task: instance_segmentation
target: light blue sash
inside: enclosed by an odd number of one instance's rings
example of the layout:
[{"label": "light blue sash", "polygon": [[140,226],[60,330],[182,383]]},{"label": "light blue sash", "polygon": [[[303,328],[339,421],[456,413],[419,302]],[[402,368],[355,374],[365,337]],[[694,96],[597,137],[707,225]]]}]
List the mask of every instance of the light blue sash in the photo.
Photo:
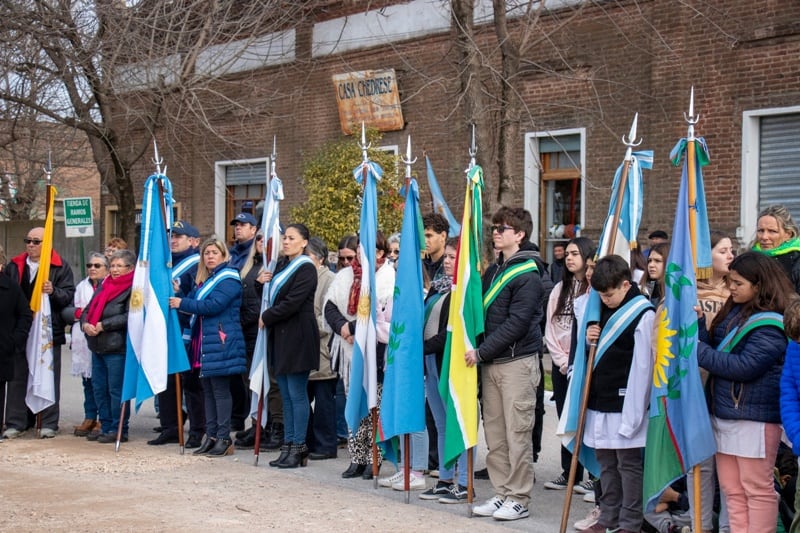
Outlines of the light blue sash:
[{"label": "light blue sash", "polygon": [[720,342],[716,349],[723,352],[729,352],[749,333],[755,328],[765,326],[773,326],[783,330],[783,315],[773,312],[761,312],[751,315],[745,323],[731,330]]},{"label": "light blue sash", "polygon": [[[227,279],[234,279],[241,283],[241,280],[238,271],[230,267],[226,267],[205,281],[202,286],[196,293],[194,299],[198,301],[205,299],[218,284]],[[193,314],[190,320],[190,331],[194,324],[197,316]]]},{"label": "light blue sash", "polygon": [[279,291],[288,280],[297,270],[301,266],[306,263],[313,264],[312,260],[306,255],[301,254],[290,261],[286,268],[276,275],[273,278],[269,284],[269,302],[270,306],[274,304],[275,299]]},{"label": "light blue sash", "polygon": [[199,263],[200,258],[200,254],[193,254],[187,257],[186,257],[180,261],[177,265],[173,267],[172,274],[172,278],[173,280],[177,279],[193,267]]},{"label": "light blue sash", "polygon": [[637,295],[614,313],[603,328],[599,337],[594,362],[594,367],[596,367],[604,352],[617,340],[620,335],[641,313],[647,309],[653,309],[651,304],[643,295]]}]

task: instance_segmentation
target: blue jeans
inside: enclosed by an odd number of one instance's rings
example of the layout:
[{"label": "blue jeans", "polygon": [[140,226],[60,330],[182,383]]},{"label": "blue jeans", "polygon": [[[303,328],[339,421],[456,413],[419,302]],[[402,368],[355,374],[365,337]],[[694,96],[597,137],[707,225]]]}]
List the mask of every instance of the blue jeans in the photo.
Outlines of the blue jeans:
[{"label": "blue jeans", "polygon": [[94,395],[93,387],[91,378],[82,378],[82,382],[84,397],[84,401],[83,408],[84,406],[85,419],[90,420],[96,420],[98,416],[98,410]]},{"label": "blue jeans", "polygon": [[[429,442],[427,429],[419,432],[410,433],[410,469],[421,472],[428,469]],[[405,458],[406,451],[405,448],[405,440],[404,435],[399,436],[401,452]]]},{"label": "blue jeans", "polygon": [[[446,417],[444,404],[438,390],[439,382],[439,372],[437,367],[435,354],[429,354],[424,357],[426,371],[425,384],[427,401],[433,415],[438,435],[437,443],[440,460],[439,469],[439,480],[454,480],[454,469],[445,467],[444,460],[445,431],[446,427]],[[467,487],[467,462],[466,451],[459,456],[456,464],[458,473],[458,484]]]},{"label": "blue jeans", "polygon": [[[95,400],[103,433],[116,433],[120,420],[119,416],[122,405],[121,399],[125,364],[125,354],[100,354],[92,353],[92,377],[91,381]],[[129,402],[125,402],[125,410],[122,431],[123,437],[128,435],[128,422],[130,415],[130,407]]]},{"label": "blue jeans", "polygon": [[336,433],[338,438],[343,438],[347,439],[349,436],[349,432],[344,414],[346,402],[346,396],[343,381],[341,377],[338,377],[336,385],[336,392],[335,396],[336,406]]},{"label": "blue jeans", "polygon": [[283,404],[284,430],[284,441],[288,443],[301,444],[305,443],[310,411],[307,389],[309,371],[296,373],[282,374],[276,376]]},{"label": "blue jeans", "polygon": [[201,378],[204,398],[205,414],[205,424],[206,434],[209,438],[226,439],[230,439],[231,426],[231,418],[233,402],[230,386],[231,381],[229,376],[220,376],[216,377],[211,377]]}]

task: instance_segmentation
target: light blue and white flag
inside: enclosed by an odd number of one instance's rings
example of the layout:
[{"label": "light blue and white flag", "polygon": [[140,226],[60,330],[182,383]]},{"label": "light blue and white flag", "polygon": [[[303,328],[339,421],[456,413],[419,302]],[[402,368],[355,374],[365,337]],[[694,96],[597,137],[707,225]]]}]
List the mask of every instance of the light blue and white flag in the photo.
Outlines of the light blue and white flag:
[{"label": "light blue and white flag", "polygon": [[363,186],[363,198],[361,210],[359,237],[359,260],[362,271],[362,277],[357,312],[354,347],[351,366],[350,385],[345,410],[345,417],[351,431],[355,432],[361,419],[377,406],[376,305],[375,273],[376,269],[377,201],[377,185],[382,176],[383,172],[379,164],[366,160],[354,170],[354,177]]},{"label": "light blue and white flag", "polygon": [[444,216],[448,222],[449,228],[448,237],[455,237],[459,235],[461,231],[461,226],[454,216],[444,198],[435,175],[432,165],[428,156],[426,154],[426,166],[428,183],[432,198],[434,212]]},{"label": "light blue and white flag", "polygon": [[[265,198],[261,224],[264,234],[265,244],[262,252],[263,264],[267,270],[274,272],[279,254],[281,238],[281,231],[279,218],[280,212],[280,202],[284,197],[282,181],[274,174],[269,181]],[[267,360],[267,331],[261,327],[258,332],[250,372],[251,407],[249,412],[252,418],[257,418],[259,401],[262,393],[269,392],[269,374]],[[264,286],[259,317],[269,306],[269,294],[274,280]],[[266,428],[267,420],[267,402],[264,402],[262,408],[261,425]]]},{"label": "light blue and white flag", "polygon": [[137,411],[143,401],[166,389],[168,375],[188,370],[189,364],[182,336],[177,310],[168,308],[168,298],[173,296],[170,239],[168,229],[172,227],[172,191],[170,182],[165,175],[155,174],[147,178],[143,199],[140,248],[133,280],[128,318],[127,350],[122,395],[122,402],[135,398]]},{"label": "light blue and white flag", "polygon": [[[612,186],[609,209],[598,246],[598,255],[620,255],[630,264],[630,249],[636,244],[643,210],[643,186],[642,169],[651,169],[653,162],[653,150],[632,152],[628,175],[622,193],[622,199],[619,218],[614,217],[618,201],[625,161],[617,168]],[[612,232],[616,232],[615,244],[613,251],[608,249]],[[617,222],[616,228],[611,226]]]}]

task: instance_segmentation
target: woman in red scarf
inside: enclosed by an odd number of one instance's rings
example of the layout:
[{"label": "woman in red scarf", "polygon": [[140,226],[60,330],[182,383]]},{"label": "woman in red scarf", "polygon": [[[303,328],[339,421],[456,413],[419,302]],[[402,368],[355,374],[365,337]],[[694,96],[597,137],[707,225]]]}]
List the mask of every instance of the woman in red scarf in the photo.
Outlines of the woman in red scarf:
[{"label": "woman in red scarf", "polygon": [[[101,426],[101,434],[90,434],[87,439],[105,443],[115,442],[119,421],[125,361],[128,311],[136,256],[130,250],[120,250],[113,253],[110,260],[110,276],[105,279],[88,304],[81,317],[81,328],[86,335],[88,345],[92,353],[92,384],[95,400],[97,404]],[[122,434],[122,442],[127,441],[129,410],[126,405]]]}]

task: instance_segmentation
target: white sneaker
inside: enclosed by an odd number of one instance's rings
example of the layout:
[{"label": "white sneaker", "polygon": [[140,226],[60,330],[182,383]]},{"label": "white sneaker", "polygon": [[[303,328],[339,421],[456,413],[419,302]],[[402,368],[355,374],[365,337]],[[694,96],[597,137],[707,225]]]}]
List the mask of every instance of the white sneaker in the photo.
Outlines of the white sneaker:
[{"label": "white sneaker", "polygon": [[386,488],[392,487],[393,484],[404,479],[403,471],[401,470],[390,476],[379,478],[378,481],[378,485],[382,487],[388,487]]},{"label": "white sneaker", "polygon": [[493,516],[495,512],[503,506],[505,500],[506,499],[498,495],[494,495],[491,499],[480,505],[474,506],[472,510],[473,514],[478,516],[489,517]]},{"label": "white sneaker", "polygon": [[592,503],[596,503],[595,495],[594,491],[584,494],[583,499],[584,502]]},{"label": "white sneaker", "polygon": [[574,528],[580,531],[591,528],[593,526],[598,522],[600,515],[600,510],[599,506],[594,506],[590,511],[585,518],[574,523]]},{"label": "white sneaker", "polygon": [[528,508],[516,501],[510,498],[507,498],[501,507],[495,511],[492,515],[494,519],[507,521],[527,518],[529,514]]},{"label": "white sneaker", "polygon": [[25,432],[19,430],[15,428],[7,428],[3,434],[3,438],[10,439],[14,439],[19,437]]},{"label": "white sneaker", "polygon": [[56,431],[50,428],[42,428],[40,431],[40,438],[43,439],[47,439],[54,438],[56,435]]},{"label": "white sneaker", "polygon": [[[411,471],[409,479],[409,490],[422,490],[426,489],[426,484],[424,476],[420,476],[412,472]],[[403,479],[402,474],[400,479],[391,485],[392,489],[399,491],[404,491],[405,489],[404,479]]]}]

